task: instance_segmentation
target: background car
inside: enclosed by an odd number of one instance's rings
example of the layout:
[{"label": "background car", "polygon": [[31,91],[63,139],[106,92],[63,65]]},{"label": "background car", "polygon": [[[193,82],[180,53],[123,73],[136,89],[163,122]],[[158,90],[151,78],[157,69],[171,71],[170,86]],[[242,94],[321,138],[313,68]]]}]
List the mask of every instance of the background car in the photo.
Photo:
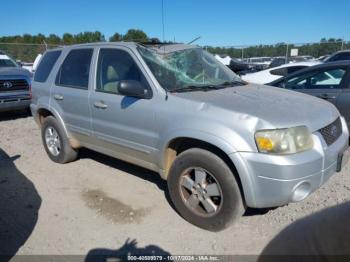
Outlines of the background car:
[{"label": "background car", "polygon": [[0,52],[0,112],[14,110],[29,109],[30,104],[31,100],[30,88],[31,78],[31,73],[27,70],[20,67],[16,62],[3,52]]},{"label": "background car", "polygon": [[350,60],[350,50],[343,50],[334,53],[325,59],[324,62],[328,62],[343,61]]},{"label": "background car", "polygon": [[261,84],[265,84],[273,81],[298,71],[306,68],[312,66],[319,64],[321,62],[312,61],[314,62],[309,62],[291,63],[283,65],[278,67],[267,69],[262,71],[244,75],[242,78],[244,80],[251,83]]},{"label": "background car", "polygon": [[261,65],[257,64],[253,64],[242,61],[235,58],[232,58],[229,65],[228,66],[232,71],[239,75],[243,75],[245,74],[254,72],[259,71],[263,69]]},{"label": "background car", "polygon": [[269,67],[270,68],[278,67],[279,66],[290,63],[302,62],[311,61],[315,60],[315,58],[311,56],[295,56],[291,57],[279,56],[280,57],[275,57],[270,64]]},{"label": "background car", "polygon": [[328,101],[334,104],[346,119],[348,126],[350,126],[350,61],[343,61],[339,62],[334,62],[326,63],[311,67],[295,73],[291,75],[269,83],[269,85],[297,91],[319,97]]}]

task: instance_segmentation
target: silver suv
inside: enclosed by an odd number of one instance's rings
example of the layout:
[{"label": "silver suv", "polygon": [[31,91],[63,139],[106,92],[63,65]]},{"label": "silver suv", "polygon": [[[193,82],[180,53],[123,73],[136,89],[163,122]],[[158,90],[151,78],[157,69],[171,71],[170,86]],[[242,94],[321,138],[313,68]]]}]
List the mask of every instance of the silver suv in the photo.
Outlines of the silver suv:
[{"label": "silver suv", "polygon": [[200,227],[214,231],[223,229],[244,213],[246,207],[261,208],[278,206],[304,199],[323,184],[337,171],[341,169],[348,157],[349,132],[345,121],[333,105],[320,99],[291,91],[265,86],[247,84],[203,49],[195,46],[178,44],[168,45],[149,45],[121,42],[77,45],[49,51],[45,53],[34,76],[31,110],[36,121],[41,128],[43,144],[48,155],[54,162],[66,163],[77,159],[79,148],[85,147],[158,172],[167,182],[171,198],[178,212],[188,221]]}]

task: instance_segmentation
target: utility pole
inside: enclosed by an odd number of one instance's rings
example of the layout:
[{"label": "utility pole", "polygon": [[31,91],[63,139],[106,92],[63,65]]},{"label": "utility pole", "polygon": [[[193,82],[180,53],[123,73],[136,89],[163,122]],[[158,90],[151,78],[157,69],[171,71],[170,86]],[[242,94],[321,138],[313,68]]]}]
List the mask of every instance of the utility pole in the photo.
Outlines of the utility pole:
[{"label": "utility pole", "polygon": [[161,4],[162,12],[162,32],[163,44],[165,40],[165,31],[164,16],[164,0],[162,0]]},{"label": "utility pole", "polygon": [[287,65],[288,61],[288,51],[289,45],[287,42],[286,47],[286,53],[285,62]]},{"label": "utility pole", "polygon": [[242,52],[242,61],[244,58],[244,48],[243,46],[241,50]]}]

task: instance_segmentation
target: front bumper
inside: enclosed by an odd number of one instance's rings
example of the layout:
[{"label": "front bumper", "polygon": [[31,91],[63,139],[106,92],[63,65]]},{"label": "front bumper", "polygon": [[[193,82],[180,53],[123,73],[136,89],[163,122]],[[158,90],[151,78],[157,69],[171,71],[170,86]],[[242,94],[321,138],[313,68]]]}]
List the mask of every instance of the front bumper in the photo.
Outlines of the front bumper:
[{"label": "front bumper", "polygon": [[339,156],[343,154],[342,161],[344,166],[348,160],[350,153],[347,149],[349,141],[349,132],[345,121],[342,117],[343,134],[331,145],[327,146],[321,134],[318,132],[313,133],[314,142],[314,146],[313,150],[291,155],[283,156],[259,153],[247,152],[239,152],[229,155],[234,163],[239,163],[236,167],[240,176],[247,206],[252,207],[259,208],[279,206],[292,202],[300,201],[304,199],[317,189],[323,185],[332,175],[336,173]]},{"label": "front bumper", "polygon": [[30,94],[28,92],[28,95],[22,95],[4,96],[0,96],[0,112],[4,112],[7,111],[24,109],[29,107],[31,102]]}]

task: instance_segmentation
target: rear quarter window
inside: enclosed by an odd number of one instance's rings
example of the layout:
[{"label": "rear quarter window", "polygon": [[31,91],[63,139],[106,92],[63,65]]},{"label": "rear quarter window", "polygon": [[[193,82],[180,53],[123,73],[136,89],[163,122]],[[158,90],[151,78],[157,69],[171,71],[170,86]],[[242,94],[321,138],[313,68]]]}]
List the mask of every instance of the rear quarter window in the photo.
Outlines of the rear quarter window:
[{"label": "rear quarter window", "polygon": [[34,81],[39,82],[45,82],[47,79],[52,69],[59,57],[61,53],[61,51],[50,51],[46,53],[45,53],[41,60],[37,69],[34,75]]}]

